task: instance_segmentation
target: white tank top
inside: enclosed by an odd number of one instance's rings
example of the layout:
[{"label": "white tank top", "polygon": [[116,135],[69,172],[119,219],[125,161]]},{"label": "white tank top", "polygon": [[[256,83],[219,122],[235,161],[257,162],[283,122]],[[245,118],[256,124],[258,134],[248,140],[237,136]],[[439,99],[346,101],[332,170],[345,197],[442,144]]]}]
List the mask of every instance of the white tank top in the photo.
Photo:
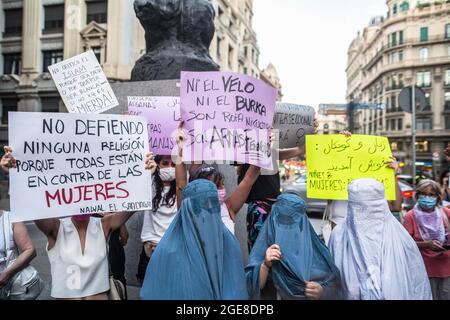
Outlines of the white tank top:
[{"label": "white tank top", "polygon": [[15,248],[12,225],[9,219],[9,212],[3,211],[5,212],[0,212],[0,272],[3,272],[6,268],[6,263],[8,252],[8,250],[14,250]]},{"label": "white tank top", "polygon": [[222,221],[229,230],[234,236],[235,233],[235,225],[232,219],[231,219],[227,205],[224,203],[222,204],[221,205],[221,217]]},{"label": "white tank top", "polygon": [[81,244],[77,229],[70,218],[60,219],[60,225],[55,245],[52,249],[47,250],[51,266],[52,283],[51,294],[53,298],[67,299],[82,298],[91,296],[109,291],[109,269],[107,257],[107,252],[105,236],[103,231],[101,219],[95,218],[91,218],[86,231],[85,248],[84,255],[82,252]]}]

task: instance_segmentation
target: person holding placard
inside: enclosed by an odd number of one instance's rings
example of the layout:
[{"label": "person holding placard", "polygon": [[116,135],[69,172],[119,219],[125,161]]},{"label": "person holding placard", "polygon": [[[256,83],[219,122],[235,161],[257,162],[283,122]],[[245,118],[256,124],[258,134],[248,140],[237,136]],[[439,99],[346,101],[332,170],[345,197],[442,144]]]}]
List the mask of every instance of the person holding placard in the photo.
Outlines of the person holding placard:
[{"label": "person holding placard", "polygon": [[[250,165],[245,175],[231,195],[227,198],[227,193],[225,187],[223,174],[218,171],[216,167],[209,165],[202,165],[192,164],[189,171],[190,175],[189,182],[201,179],[209,180],[213,182],[217,187],[222,220],[230,232],[234,234],[236,216],[245,203],[253,186],[260,175],[261,169],[254,165]],[[181,193],[188,181],[187,168],[180,160],[176,166],[177,196],[179,207],[182,200]],[[178,159],[182,159],[183,147],[187,139],[186,133],[183,129],[183,122],[182,122],[176,135],[176,139],[178,146]]]},{"label": "person holding placard", "polygon": [[[328,245],[331,233],[334,228],[338,225],[344,222],[346,218],[348,210],[348,200],[329,200],[326,208],[324,214],[324,219],[329,222],[323,226],[322,231],[322,235],[326,244]],[[400,213],[402,209],[403,196],[397,179],[395,179],[396,191],[396,200],[388,201],[389,210],[393,213]],[[394,175],[398,173],[399,167],[396,157],[392,157],[389,161],[386,161],[386,167],[394,170]],[[343,131],[339,133],[347,137],[351,137],[352,133],[348,131]]]},{"label": "person holding placard", "polygon": [[373,179],[365,178],[356,180],[348,185],[348,214],[346,220],[335,228],[332,233],[329,245],[334,261],[340,272],[346,300],[432,300],[431,290],[424,263],[417,246],[406,230],[391,213],[386,198],[384,185]]},{"label": "person holding placard", "polygon": [[[261,174],[253,185],[249,194],[245,202],[248,204],[247,215],[247,239],[249,252],[251,252],[253,246],[263,226],[271,211],[272,206],[275,204],[277,198],[280,194],[281,181],[279,171],[273,174]],[[279,160],[281,161],[305,156],[305,145],[301,145],[293,148],[278,150]],[[238,183],[242,182],[246,175],[250,165],[245,164],[238,167]],[[319,125],[318,120],[314,118],[314,124],[315,132],[316,134]]]},{"label": "person holding placard", "polygon": [[[102,218],[91,218],[91,214],[79,215],[61,219],[54,218],[34,221],[37,226],[47,238],[47,244],[46,249],[50,260],[52,280],[51,296],[56,299],[75,300],[108,300],[108,293],[110,289],[109,270],[107,252],[107,241],[113,231],[120,229],[135,212],[107,214]],[[1,163],[4,171],[16,167],[16,161],[12,154],[11,147],[4,147],[6,152]],[[145,163],[145,170],[155,170],[156,166],[152,154],[148,154]]]},{"label": "person holding placard", "polygon": [[245,278],[243,258],[238,240],[234,237],[221,220],[217,186],[209,180],[199,179],[190,183],[183,189],[182,194],[181,208],[167,231],[159,243],[149,263],[140,296],[144,300],[247,300],[248,296]]},{"label": "person holding placard", "polygon": [[143,244],[143,248],[140,257],[138,267],[137,278],[141,285],[144,280],[147,267],[153,253],[178,212],[176,192],[175,169],[175,164],[172,160],[171,156],[156,156],[155,161],[157,165],[156,171],[153,175],[153,183],[154,191],[153,206],[151,211],[144,211],[143,225],[141,233],[141,240]]},{"label": "person holding placard", "polygon": [[[306,202],[295,194],[285,193],[278,197],[270,215],[258,237],[249,258],[249,264],[246,268],[246,274],[250,297],[255,300],[268,298],[275,299],[274,291],[283,299],[290,300],[324,300],[339,299],[341,295],[341,283],[339,271],[335,265],[327,248],[316,234],[306,214]],[[270,290],[268,278],[270,278],[276,290]]]}]

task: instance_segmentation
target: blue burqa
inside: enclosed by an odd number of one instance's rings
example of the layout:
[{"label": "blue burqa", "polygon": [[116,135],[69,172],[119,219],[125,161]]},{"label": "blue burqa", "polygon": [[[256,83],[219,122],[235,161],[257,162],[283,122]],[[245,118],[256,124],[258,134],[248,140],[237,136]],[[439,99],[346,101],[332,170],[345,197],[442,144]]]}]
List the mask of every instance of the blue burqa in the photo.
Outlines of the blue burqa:
[{"label": "blue burqa", "polygon": [[341,287],[339,271],[333,263],[331,255],[326,247],[316,234],[306,214],[306,204],[299,196],[292,194],[282,194],[273,207],[270,215],[259,235],[249,259],[249,264],[246,269],[247,284],[251,299],[260,300],[260,268],[265,258],[266,250],[275,243],[281,248],[282,259],[273,263],[270,275],[279,295],[286,300],[300,300],[305,299],[305,282],[317,282],[325,289],[321,299],[328,300],[341,298]]},{"label": "blue burqa", "polygon": [[248,295],[246,285],[243,259],[238,241],[222,222],[217,189],[213,183],[207,180],[196,180],[188,185],[183,192],[183,199],[181,209],[161,240],[148,265],[144,282],[141,292],[141,299],[146,300],[248,300]]}]

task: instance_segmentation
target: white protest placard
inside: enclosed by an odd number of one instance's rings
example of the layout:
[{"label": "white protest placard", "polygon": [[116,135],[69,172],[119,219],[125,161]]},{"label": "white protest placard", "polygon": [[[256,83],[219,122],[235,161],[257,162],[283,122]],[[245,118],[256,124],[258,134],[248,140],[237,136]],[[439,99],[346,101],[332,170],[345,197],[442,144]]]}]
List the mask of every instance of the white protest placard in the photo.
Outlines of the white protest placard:
[{"label": "white protest placard", "polygon": [[143,117],[114,115],[93,115],[58,113],[39,113],[9,112],[9,141],[17,162],[17,169],[11,169],[10,176],[11,221],[26,221],[74,215],[95,213],[149,210],[152,203],[151,173],[144,169],[145,158],[148,151],[148,138],[146,121]]},{"label": "white protest placard", "polygon": [[149,143],[150,151],[157,155],[171,155],[174,149],[177,150],[176,142],[174,136],[181,120],[180,117],[180,97],[159,97],[135,96],[133,97],[128,97],[128,111],[130,115],[142,116],[146,118],[148,125]]},{"label": "white protest placard", "polygon": [[88,114],[93,113],[101,113],[119,105],[119,104],[103,71],[93,51],[91,50],[84,53],[50,66],[48,69],[63,100],[69,112],[74,113]]}]

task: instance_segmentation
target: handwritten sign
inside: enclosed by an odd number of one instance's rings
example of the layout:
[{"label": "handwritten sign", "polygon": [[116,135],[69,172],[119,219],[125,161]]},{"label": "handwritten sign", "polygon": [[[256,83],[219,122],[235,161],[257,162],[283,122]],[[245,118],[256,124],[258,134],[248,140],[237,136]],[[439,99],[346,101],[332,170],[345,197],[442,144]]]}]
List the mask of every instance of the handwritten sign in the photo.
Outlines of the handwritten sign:
[{"label": "handwritten sign", "polygon": [[11,211],[13,221],[25,221],[74,215],[107,212],[136,211],[151,209],[151,173],[144,169],[145,156],[148,152],[147,125],[144,118],[133,116],[105,115],[84,115],[56,113],[33,113],[9,112],[9,141],[17,161],[17,169],[11,171],[10,178]]},{"label": "handwritten sign", "polygon": [[269,130],[272,126],[274,114],[277,91],[273,88],[260,80],[249,76],[226,72],[181,72],[181,114],[189,134],[188,140],[183,153],[183,161],[187,162],[200,161],[226,161],[253,164],[265,169],[271,170],[273,166]]},{"label": "handwritten sign", "polygon": [[315,111],[312,107],[285,103],[277,103],[274,120],[274,129],[278,129],[280,133],[280,148],[291,148],[305,144],[305,138],[307,134],[312,134],[314,131],[314,121]]},{"label": "handwritten sign", "polygon": [[150,150],[156,155],[171,155],[173,150],[176,146],[176,142],[174,138],[174,134],[179,126],[180,118],[180,99],[177,97],[128,97],[128,109],[130,115],[142,116],[146,118],[148,124],[149,144]]},{"label": "handwritten sign", "polygon": [[362,178],[373,178],[384,184],[386,191],[386,196],[388,200],[395,200],[395,177],[393,169],[386,167],[386,163],[392,155],[388,139],[384,137],[374,136],[354,135],[350,138],[343,135],[307,135],[306,142],[308,175],[307,182],[307,194],[308,198],[339,200],[348,200],[347,186],[354,180]]},{"label": "handwritten sign", "polygon": [[93,51],[91,50],[84,53],[48,67],[49,71],[66,106],[70,113],[79,113],[84,114],[97,113],[101,113],[118,105],[118,102],[98,61]]}]

